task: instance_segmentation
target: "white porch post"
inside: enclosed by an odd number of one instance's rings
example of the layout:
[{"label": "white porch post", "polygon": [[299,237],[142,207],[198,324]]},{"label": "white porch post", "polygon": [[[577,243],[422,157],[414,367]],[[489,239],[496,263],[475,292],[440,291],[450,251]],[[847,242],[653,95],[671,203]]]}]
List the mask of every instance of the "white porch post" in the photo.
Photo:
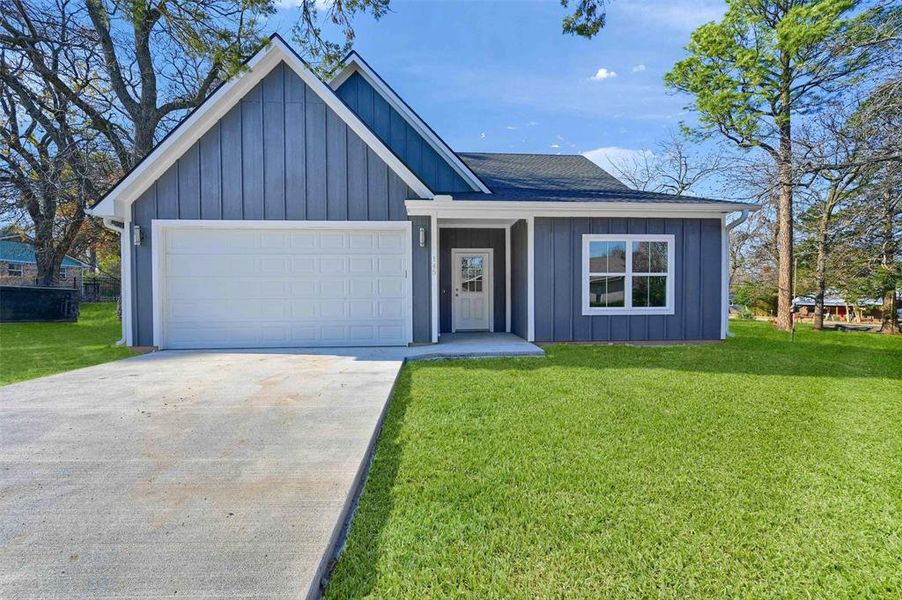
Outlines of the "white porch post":
[{"label": "white porch post", "polygon": [[534,254],[534,216],[529,216],[527,220],[527,252],[528,258],[527,281],[527,319],[527,341],[535,341],[535,301],[534,296],[535,280],[534,271],[535,267]]},{"label": "white porch post", "polygon": [[134,346],[133,321],[133,312],[132,267],[132,251],[133,247],[132,236],[132,222],[125,221],[120,237],[121,252],[120,259],[120,295],[121,301],[123,341],[126,346]]},{"label": "white porch post", "polygon": [[430,257],[431,289],[431,321],[432,343],[438,343],[439,337],[439,266],[438,262],[439,240],[439,231],[437,215],[433,214],[430,217]]},{"label": "white porch post", "polygon": [[508,224],[505,228],[505,304],[506,314],[505,316],[506,320],[505,331],[511,333],[511,229],[512,225]]}]

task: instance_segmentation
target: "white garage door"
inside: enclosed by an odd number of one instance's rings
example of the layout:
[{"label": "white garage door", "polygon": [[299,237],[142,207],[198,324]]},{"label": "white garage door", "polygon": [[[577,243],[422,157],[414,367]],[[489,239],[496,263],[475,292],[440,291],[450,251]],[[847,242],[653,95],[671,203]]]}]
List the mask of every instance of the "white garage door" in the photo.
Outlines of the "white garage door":
[{"label": "white garage door", "polygon": [[169,222],[156,221],[155,225],[156,291],[156,345],[165,348],[226,348],[403,345],[410,341],[409,224],[373,223],[304,225],[247,223],[228,225],[223,222],[188,225],[183,221]]}]

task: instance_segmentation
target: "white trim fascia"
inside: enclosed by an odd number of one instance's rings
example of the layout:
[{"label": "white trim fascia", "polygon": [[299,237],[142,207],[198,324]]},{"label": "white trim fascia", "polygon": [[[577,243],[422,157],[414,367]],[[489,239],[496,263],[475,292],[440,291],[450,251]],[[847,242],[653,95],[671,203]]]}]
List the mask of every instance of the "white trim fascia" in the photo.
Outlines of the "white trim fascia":
[{"label": "white trim fascia", "polygon": [[409,216],[435,215],[440,218],[517,219],[528,217],[633,217],[660,218],[714,218],[719,219],[725,214],[743,210],[751,210],[747,204],[726,204],[722,205],[702,204],[618,202],[582,202],[508,201],[499,200],[491,201],[468,200],[445,201],[408,199],[405,203]]},{"label": "white trim fascia", "polygon": [[294,221],[240,220],[155,219],[151,220],[152,247],[152,304],[153,326],[153,345],[160,349],[166,348],[162,324],[162,308],[165,304],[165,290],[162,285],[161,257],[165,254],[165,234],[168,229],[227,229],[246,228],[271,230],[284,229],[324,229],[328,230],[355,229],[363,230],[394,229],[404,232],[407,246],[407,263],[405,277],[407,281],[407,297],[406,308],[408,317],[406,321],[406,337],[408,345],[413,342],[413,254],[412,221]]},{"label": "white trim fascia", "polygon": [[[486,292],[489,302],[489,325],[486,332],[494,333],[494,252],[492,248],[451,248],[452,266],[458,263],[454,260],[455,254],[488,254],[488,258],[487,273],[484,274],[484,281],[488,288]],[[451,297],[451,329],[452,333],[456,333],[457,329],[455,325],[455,304],[454,297]],[[455,276],[460,277],[455,266],[455,271],[452,271],[452,287],[454,287]]]},{"label": "white trim fascia", "polygon": [[472,219],[441,219],[438,226],[443,229],[503,229],[509,227],[515,223],[517,219],[480,220]]},{"label": "white trim fascia", "polygon": [[[675,315],[675,236],[671,234],[583,234],[581,241],[581,316],[663,315]],[[593,241],[624,241],[626,245],[626,260],[624,276],[624,308],[589,307],[589,244]],[[664,307],[632,307],[632,279],[634,272],[632,266],[632,245],[633,241],[662,241],[667,243],[668,261],[666,276],[666,289],[665,293],[666,303]],[[647,274],[640,272],[640,276]]]},{"label": "white trim fascia", "polygon": [[133,314],[134,306],[132,272],[133,253],[132,232],[132,223],[125,220],[120,237],[120,279],[121,313],[124,346],[134,346],[134,333]]},{"label": "white trim fascia", "polygon": [[531,342],[535,341],[535,248],[534,217],[531,216],[527,218],[527,301],[527,341]]},{"label": "white trim fascia", "polygon": [[420,198],[433,198],[433,193],[334,93],[326,84],[321,81],[281,39],[275,37],[248,62],[244,71],[224,84],[155,148],[142,162],[110,191],[101,202],[87,212],[94,216],[109,216],[121,218],[128,214],[126,208],[133,202],[217,122],[275,67],[283,61],[398,175]]},{"label": "white trim fascia", "polygon": [[493,193],[466,164],[437,135],[382,79],[358,54],[352,52],[343,70],[328,83],[334,92],[355,72],[359,73],[408,123],[439,155],[443,157],[453,169],[477,191],[488,194]]},{"label": "white trim fascia", "polygon": [[505,332],[511,333],[511,224],[505,228]]},{"label": "white trim fascia", "polygon": [[151,225],[152,246],[151,250],[152,304],[152,317],[153,321],[152,334],[152,345],[159,349],[163,349],[162,308],[164,304],[162,296],[163,292],[162,285],[161,262],[165,247],[165,230],[172,221],[152,220]]},{"label": "white trim fascia", "polygon": [[357,61],[352,58],[352,60],[346,62],[342,70],[331,79],[328,83],[331,88],[335,91],[354,73],[357,72]]},{"label": "white trim fascia", "polygon": [[[405,277],[407,284],[407,295],[406,308],[408,316],[406,323],[407,333],[406,337],[408,346],[412,344],[414,340],[414,330],[413,321],[414,317],[413,294],[413,269],[414,265],[413,254],[414,241],[413,240],[413,225],[412,221],[401,221],[401,229],[406,233],[405,237],[407,241],[407,263],[405,269]],[[367,229],[364,227],[357,227],[361,229]]]},{"label": "white trim fascia", "polygon": [[440,232],[436,216],[432,215],[430,218],[430,229],[431,233],[430,248],[430,276],[431,324],[431,335],[432,343],[438,343],[439,339],[440,320],[439,309],[439,248]]},{"label": "white trim fascia", "polygon": [[133,341],[132,300],[132,261],[131,222],[123,221],[121,227],[113,223],[111,219],[103,218],[103,225],[120,236],[120,294],[122,339],[116,343],[120,345],[133,346]]}]

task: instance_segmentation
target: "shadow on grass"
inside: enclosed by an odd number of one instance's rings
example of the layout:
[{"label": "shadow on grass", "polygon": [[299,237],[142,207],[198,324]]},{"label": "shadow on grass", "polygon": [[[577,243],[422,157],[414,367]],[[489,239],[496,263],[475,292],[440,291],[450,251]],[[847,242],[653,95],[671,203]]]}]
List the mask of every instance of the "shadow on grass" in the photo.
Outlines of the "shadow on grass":
[{"label": "shadow on grass", "polygon": [[[902,336],[886,336],[875,333],[815,331],[808,327],[799,329],[793,341],[789,334],[774,330],[768,323],[739,323],[737,336],[721,344],[654,346],[555,344],[544,346],[547,360],[488,360],[471,363],[468,367],[474,369],[535,371],[554,368],[625,369],[638,368],[667,370],[705,374],[728,374],[762,376],[781,376],[852,379],[859,378],[875,378],[902,379]],[[439,362],[431,368],[443,368]]]}]

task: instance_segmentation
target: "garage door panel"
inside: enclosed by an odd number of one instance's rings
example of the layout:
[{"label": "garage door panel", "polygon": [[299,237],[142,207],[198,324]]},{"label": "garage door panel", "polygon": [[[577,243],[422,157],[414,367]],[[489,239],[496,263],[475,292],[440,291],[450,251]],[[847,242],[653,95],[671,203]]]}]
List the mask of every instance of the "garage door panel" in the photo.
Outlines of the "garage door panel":
[{"label": "garage door panel", "polygon": [[404,268],[404,257],[398,256],[389,257],[381,256],[375,259],[377,267],[377,272],[382,275],[388,275],[399,276],[403,274]]},{"label": "garage door panel", "polygon": [[316,257],[308,256],[298,256],[292,257],[291,272],[295,274],[315,273],[319,272],[319,262]]},{"label": "garage door panel", "polygon": [[378,247],[382,250],[392,250],[403,251],[406,247],[404,234],[398,233],[392,233],[385,232],[378,234]]},{"label": "garage door panel", "polygon": [[218,328],[199,326],[182,327],[169,333],[167,340],[169,348],[198,348],[197,341],[201,339],[207,343],[206,347],[275,347],[337,345],[404,345],[406,341],[404,323],[376,326],[367,324],[353,325],[340,324],[296,325],[285,327],[281,325],[259,327],[255,326],[233,326],[228,331]]},{"label": "garage door panel", "polygon": [[391,230],[334,230],[298,229],[284,230],[229,228],[211,230],[173,227],[164,231],[166,254],[161,259],[162,331],[165,348],[379,345],[406,345],[410,325],[407,271],[409,260],[408,233]]},{"label": "garage door panel", "polygon": [[210,254],[215,255],[222,253],[251,252],[257,247],[258,237],[257,233],[252,231],[222,230],[193,230],[194,235],[186,236],[182,235],[166,236],[166,249],[168,253]]}]

